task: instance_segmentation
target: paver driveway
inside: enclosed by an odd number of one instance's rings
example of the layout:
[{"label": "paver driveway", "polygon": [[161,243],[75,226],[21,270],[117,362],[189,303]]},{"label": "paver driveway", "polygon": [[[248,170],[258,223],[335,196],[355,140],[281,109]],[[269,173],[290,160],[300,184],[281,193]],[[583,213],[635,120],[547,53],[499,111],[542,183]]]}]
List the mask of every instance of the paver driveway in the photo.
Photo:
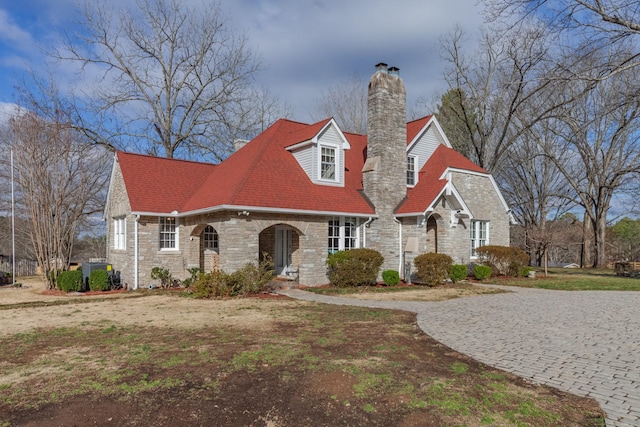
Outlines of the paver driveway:
[{"label": "paver driveway", "polygon": [[406,310],[417,313],[418,324],[426,333],[442,343],[483,363],[512,372],[522,377],[580,395],[594,397],[607,413],[607,426],[625,427],[640,426],[640,292],[594,291],[553,291],[508,287],[511,293],[483,295],[440,302],[408,302],[370,301],[322,296],[299,290],[285,290],[281,292],[295,298],[330,303]]}]

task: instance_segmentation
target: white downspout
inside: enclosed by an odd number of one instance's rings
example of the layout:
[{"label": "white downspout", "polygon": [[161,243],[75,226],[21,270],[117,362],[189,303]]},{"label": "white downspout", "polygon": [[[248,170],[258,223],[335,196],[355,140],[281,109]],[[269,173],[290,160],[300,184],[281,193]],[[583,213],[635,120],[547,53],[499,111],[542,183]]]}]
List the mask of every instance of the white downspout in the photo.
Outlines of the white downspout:
[{"label": "white downspout", "polygon": [[364,227],[365,228],[362,228],[363,233],[362,240],[362,245],[360,245],[364,248],[366,248],[366,229],[369,228],[370,225],[373,220],[373,217],[369,217],[367,221],[363,223]]},{"label": "white downspout", "polygon": [[139,286],[139,242],[138,229],[139,225],[140,215],[135,215],[134,232],[134,289],[137,290]]},{"label": "white downspout", "polygon": [[403,260],[404,256],[403,252],[402,231],[402,225],[401,221],[397,219],[394,215],[393,219],[398,225],[399,227],[398,231],[399,235],[399,260],[398,273],[402,276],[404,275],[403,270]]}]

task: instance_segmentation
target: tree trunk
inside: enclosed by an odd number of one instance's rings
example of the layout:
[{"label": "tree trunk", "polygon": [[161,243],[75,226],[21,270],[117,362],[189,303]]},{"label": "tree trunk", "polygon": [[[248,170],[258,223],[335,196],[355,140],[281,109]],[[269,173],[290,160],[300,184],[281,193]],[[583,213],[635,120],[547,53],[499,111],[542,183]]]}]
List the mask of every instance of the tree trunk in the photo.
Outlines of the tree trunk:
[{"label": "tree trunk", "polygon": [[585,211],[583,223],[583,238],[581,262],[581,268],[593,267],[593,259],[591,250],[593,233],[591,223],[591,219],[587,211]]},{"label": "tree trunk", "polygon": [[595,226],[594,234],[595,240],[595,248],[594,267],[599,268],[605,268],[607,263],[606,250],[606,215],[604,214],[598,217]]}]

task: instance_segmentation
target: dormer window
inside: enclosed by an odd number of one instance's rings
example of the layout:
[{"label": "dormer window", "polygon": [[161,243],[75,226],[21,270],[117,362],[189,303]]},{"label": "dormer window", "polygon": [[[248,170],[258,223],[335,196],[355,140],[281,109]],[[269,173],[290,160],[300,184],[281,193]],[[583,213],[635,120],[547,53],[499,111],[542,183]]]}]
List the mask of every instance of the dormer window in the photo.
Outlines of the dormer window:
[{"label": "dormer window", "polygon": [[320,167],[320,179],[327,180],[336,181],[336,148],[332,147],[325,146],[321,146]]},{"label": "dormer window", "polygon": [[417,162],[416,160],[416,156],[408,156],[407,159],[407,165],[406,169],[407,175],[407,186],[414,186],[417,182],[416,166]]},{"label": "dormer window", "polygon": [[[326,121],[323,127],[317,133],[311,134],[301,133],[301,141],[285,148],[292,154],[309,178],[314,184],[332,186],[345,186],[345,152],[351,148],[349,142],[340,130],[334,120],[330,119]],[[317,129],[317,125],[311,125],[311,129]]]}]

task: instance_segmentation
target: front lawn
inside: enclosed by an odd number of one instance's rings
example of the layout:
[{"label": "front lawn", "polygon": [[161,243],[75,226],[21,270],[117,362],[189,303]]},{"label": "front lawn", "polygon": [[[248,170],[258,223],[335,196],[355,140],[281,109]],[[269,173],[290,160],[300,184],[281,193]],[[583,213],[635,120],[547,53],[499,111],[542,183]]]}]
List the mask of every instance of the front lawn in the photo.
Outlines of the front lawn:
[{"label": "front lawn", "polygon": [[640,291],[640,279],[636,278],[620,277],[616,276],[612,270],[598,269],[550,269],[547,276],[544,275],[544,271],[536,268],[536,278],[506,278],[500,277],[488,279],[483,283],[492,284],[558,290],[607,290],[630,291]]},{"label": "front lawn", "polygon": [[311,303],[280,298],[215,301],[186,299],[174,294],[157,294],[146,297],[91,301],[70,299],[68,305],[4,307],[0,312],[0,379],[0,426],[26,425],[283,426],[327,425],[374,426],[410,425],[457,426],[604,426],[602,412],[595,401],[526,382],[516,376],[485,366],[440,344],[422,333],[415,323],[415,315],[403,312]]}]

